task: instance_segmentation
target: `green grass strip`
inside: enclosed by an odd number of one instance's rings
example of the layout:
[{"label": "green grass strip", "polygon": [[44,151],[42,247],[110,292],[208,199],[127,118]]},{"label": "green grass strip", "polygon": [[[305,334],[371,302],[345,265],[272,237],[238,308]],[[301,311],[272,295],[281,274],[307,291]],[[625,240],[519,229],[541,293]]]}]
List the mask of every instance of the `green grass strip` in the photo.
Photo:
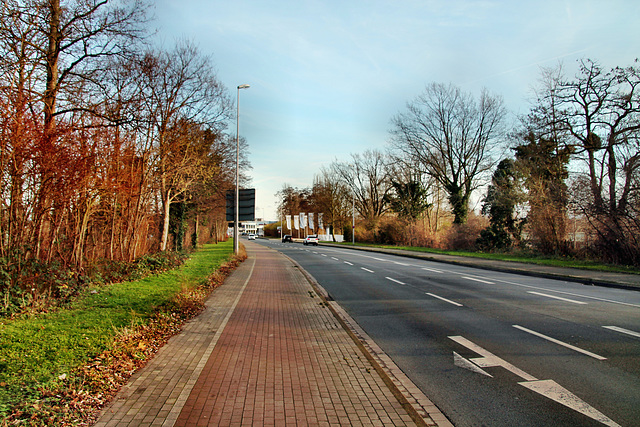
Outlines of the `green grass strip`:
[{"label": "green grass strip", "polygon": [[157,308],[170,301],[183,289],[190,289],[206,282],[208,277],[223,263],[231,257],[233,250],[232,240],[214,245],[208,245],[196,252],[179,268],[139,280],[90,289],[69,308],[50,313],[21,319],[0,321],[0,418],[14,402],[27,400],[39,386],[51,387],[60,381],[59,377],[68,374],[102,352],[111,348],[118,330],[139,323],[152,316]]}]

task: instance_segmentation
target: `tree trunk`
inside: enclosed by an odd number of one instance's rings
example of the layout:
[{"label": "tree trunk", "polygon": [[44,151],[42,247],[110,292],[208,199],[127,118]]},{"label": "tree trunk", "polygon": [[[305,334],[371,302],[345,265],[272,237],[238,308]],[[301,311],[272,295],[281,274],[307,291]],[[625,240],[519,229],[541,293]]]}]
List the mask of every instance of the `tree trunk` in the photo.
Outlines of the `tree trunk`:
[{"label": "tree trunk", "polygon": [[166,251],[167,249],[168,238],[170,221],[170,208],[171,204],[170,199],[170,192],[167,192],[163,198],[163,225],[162,229],[160,251]]}]

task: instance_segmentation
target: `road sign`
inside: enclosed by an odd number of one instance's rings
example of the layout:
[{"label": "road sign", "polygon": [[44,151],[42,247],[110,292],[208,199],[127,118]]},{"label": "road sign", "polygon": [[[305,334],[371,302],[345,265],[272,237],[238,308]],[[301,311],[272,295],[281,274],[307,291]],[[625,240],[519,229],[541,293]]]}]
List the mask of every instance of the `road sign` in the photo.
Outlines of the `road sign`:
[{"label": "road sign", "polygon": [[[238,221],[255,221],[255,189],[239,189],[239,203]],[[235,190],[228,190],[226,194],[226,221],[234,221],[235,201]]]}]

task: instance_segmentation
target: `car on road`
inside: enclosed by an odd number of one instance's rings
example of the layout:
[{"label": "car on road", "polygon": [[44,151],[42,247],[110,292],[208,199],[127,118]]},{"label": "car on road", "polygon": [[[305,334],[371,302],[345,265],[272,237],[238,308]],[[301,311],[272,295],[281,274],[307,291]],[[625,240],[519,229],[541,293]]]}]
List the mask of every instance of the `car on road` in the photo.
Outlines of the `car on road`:
[{"label": "car on road", "polygon": [[282,237],[282,241],[283,243],[286,242],[292,242],[292,236],[290,235],[283,235]]},{"label": "car on road", "polygon": [[303,244],[306,245],[314,245],[318,246],[319,242],[317,235],[309,235],[304,239]]},{"label": "car on road", "polygon": [[255,240],[256,238],[256,234],[250,233],[248,236],[248,240]]}]

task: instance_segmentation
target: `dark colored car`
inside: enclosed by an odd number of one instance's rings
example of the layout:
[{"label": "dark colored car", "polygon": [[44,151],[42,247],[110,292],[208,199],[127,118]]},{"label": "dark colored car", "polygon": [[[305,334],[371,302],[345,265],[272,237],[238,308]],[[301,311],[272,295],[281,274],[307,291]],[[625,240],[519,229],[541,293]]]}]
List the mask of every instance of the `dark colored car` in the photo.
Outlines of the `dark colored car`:
[{"label": "dark colored car", "polygon": [[282,242],[292,242],[292,236],[290,235],[283,235],[282,240]]}]

